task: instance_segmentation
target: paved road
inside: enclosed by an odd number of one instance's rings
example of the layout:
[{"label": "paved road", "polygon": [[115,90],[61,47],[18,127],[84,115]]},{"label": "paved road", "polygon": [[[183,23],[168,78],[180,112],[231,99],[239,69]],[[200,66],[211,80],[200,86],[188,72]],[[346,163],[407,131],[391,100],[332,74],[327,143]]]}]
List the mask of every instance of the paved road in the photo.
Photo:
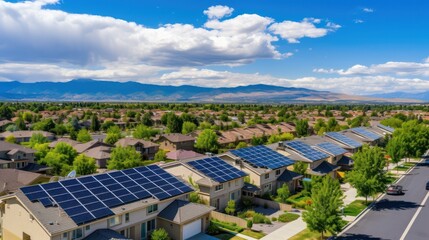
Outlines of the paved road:
[{"label": "paved road", "polygon": [[[409,230],[405,236],[405,239],[410,240],[429,239],[429,200],[426,202],[427,206],[420,207],[423,201],[428,193],[425,189],[425,185],[429,178],[429,166],[418,166],[411,171],[398,183],[404,186],[405,194],[400,196],[392,196],[386,195],[377,203],[375,207],[368,212],[354,225],[341,236],[337,239],[363,239],[392,240],[401,239],[408,226]],[[421,209],[416,217],[415,215],[419,208]]]}]

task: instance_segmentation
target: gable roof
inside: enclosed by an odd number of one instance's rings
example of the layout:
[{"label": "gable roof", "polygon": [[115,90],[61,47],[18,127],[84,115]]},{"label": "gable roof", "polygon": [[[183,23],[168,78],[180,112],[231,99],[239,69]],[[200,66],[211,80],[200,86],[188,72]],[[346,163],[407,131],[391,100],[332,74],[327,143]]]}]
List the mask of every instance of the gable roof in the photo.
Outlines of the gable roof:
[{"label": "gable roof", "polygon": [[196,152],[195,151],[181,150],[175,150],[177,151],[172,151],[167,153],[166,155],[168,159],[177,160],[182,160],[194,158],[201,157],[205,156],[204,155]]},{"label": "gable roof", "polygon": [[147,141],[140,139],[133,138],[129,137],[131,138],[123,138],[119,140],[115,143],[116,146],[120,146],[124,147],[129,146],[134,146],[138,143],[141,143],[144,147],[145,148],[155,147],[159,146],[159,145],[150,141]]},{"label": "gable roof", "polygon": [[58,143],[63,142],[68,144],[72,146],[72,147],[78,144],[80,144],[80,142],[73,140],[69,138],[60,138],[55,141],[51,142],[49,145],[50,148],[55,148]]},{"label": "gable roof", "polygon": [[16,131],[12,132],[8,131],[5,132],[0,134],[0,136],[4,137],[8,137],[8,136],[12,135],[16,138],[31,138],[33,134],[41,134],[45,137],[53,137],[54,135],[54,134],[49,132],[43,131],[28,131],[25,130],[21,131]]},{"label": "gable roof", "polygon": [[97,140],[93,140],[86,143],[80,143],[73,146],[75,150],[79,153],[82,153],[88,150],[97,146],[106,146],[111,147],[111,145],[101,142]]},{"label": "gable roof", "polygon": [[202,216],[209,213],[215,209],[214,207],[198,204],[176,199],[169,205],[158,214],[158,217],[165,219],[178,224],[186,223],[186,222]]},{"label": "gable roof", "polygon": [[13,152],[9,154],[17,153],[15,152],[20,151],[30,154],[35,152],[36,151],[30,148],[25,147],[21,145],[7,142],[3,141],[0,141],[0,151],[7,151],[8,153],[12,151]]},{"label": "gable roof", "polygon": [[164,134],[159,136],[154,139],[154,141],[158,141],[164,138],[171,142],[176,143],[180,142],[195,141],[195,138],[191,136],[185,135],[178,133],[172,133],[170,134]]},{"label": "gable roof", "polygon": [[132,240],[124,236],[113,230],[109,229],[98,229],[83,239],[84,240]]},{"label": "gable roof", "polygon": [[0,193],[5,192],[15,191],[21,187],[28,185],[32,183],[43,175],[39,174],[15,169],[0,169]]}]

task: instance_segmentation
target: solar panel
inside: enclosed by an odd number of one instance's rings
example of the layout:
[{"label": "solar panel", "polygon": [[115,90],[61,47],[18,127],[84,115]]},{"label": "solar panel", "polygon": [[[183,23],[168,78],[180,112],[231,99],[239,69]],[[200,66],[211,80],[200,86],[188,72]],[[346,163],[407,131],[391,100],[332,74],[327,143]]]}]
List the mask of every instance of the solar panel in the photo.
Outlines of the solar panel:
[{"label": "solar panel", "polygon": [[284,145],[285,145],[299,153],[299,154],[312,161],[316,161],[322,159],[330,157],[326,154],[322,152],[318,151],[314,149],[308,145],[302,142],[298,141],[288,141],[290,142],[285,142]]},{"label": "solar panel", "polygon": [[207,158],[193,161],[186,163],[188,164],[200,172],[220,183],[230,181],[242,177],[246,176],[247,174],[232,166],[224,161],[218,157]]},{"label": "solar panel", "polygon": [[265,168],[274,169],[291,165],[295,162],[294,161],[283,155],[265,146],[261,145],[260,146],[256,146],[244,148],[233,150],[230,152],[243,159],[243,160],[256,167],[261,167]]},{"label": "solar panel", "polygon": [[325,151],[335,156],[341,155],[347,153],[347,151],[339,146],[333,143],[328,142],[324,142],[322,143],[316,145],[316,146]]},{"label": "solar panel", "polygon": [[383,125],[381,124],[376,125],[380,128],[390,132],[393,133],[395,129],[388,126]]},{"label": "solar panel", "polygon": [[333,139],[346,145],[351,147],[356,148],[362,147],[362,144],[357,141],[354,140],[341,134],[337,132],[327,132],[325,135]]},{"label": "solar panel", "polygon": [[21,188],[22,192],[33,202],[38,201],[45,207],[57,205],[62,208],[73,221],[79,225],[98,219],[113,215],[111,208],[146,198],[155,197],[161,200],[193,191],[194,190],[158,166],[148,166],[112,172],[92,176],[88,176],[56,182]]},{"label": "solar panel", "polygon": [[351,131],[357,134],[369,139],[373,141],[378,139],[382,137],[370,131],[360,127],[358,128],[352,128]]}]

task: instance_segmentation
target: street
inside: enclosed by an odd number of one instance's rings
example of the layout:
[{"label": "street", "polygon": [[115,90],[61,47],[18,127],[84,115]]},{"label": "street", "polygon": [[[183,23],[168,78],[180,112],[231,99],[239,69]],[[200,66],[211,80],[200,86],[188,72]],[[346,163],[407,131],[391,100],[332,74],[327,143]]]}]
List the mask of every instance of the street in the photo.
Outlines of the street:
[{"label": "street", "polygon": [[337,239],[386,239],[393,240],[398,239],[417,240],[422,239],[426,240],[429,239],[429,231],[428,227],[429,217],[429,206],[426,207],[429,194],[425,187],[426,183],[429,179],[429,166],[417,166],[397,183],[404,187],[404,195],[394,196],[386,195],[369,211]]}]

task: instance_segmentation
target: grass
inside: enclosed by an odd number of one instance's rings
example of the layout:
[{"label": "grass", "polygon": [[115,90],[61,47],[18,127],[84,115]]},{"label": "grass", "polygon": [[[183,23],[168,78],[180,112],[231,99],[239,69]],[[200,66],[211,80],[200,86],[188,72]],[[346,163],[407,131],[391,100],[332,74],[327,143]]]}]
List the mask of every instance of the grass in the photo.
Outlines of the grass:
[{"label": "grass", "polygon": [[257,232],[250,230],[246,229],[242,231],[241,234],[251,237],[258,239],[259,239],[265,236],[265,234],[261,232]]},{"label": "grass", "polygon": [[[321,234],[316,232],[313,232],[306,228],[306,229],[300,232],[291,238],[288,239],[290,240],[320,240],[321,236]],[[325,233],[324,235],[324,239],[326,239],[333,235],[329,234],[331,233]]]},{"label": "grass", "polygon": [[213,237],[223,240],[246,240],[242,238],[229,233],[220,233],[222,234],[214,235]]},{"label": "grass", "polygon": [[365,205],[365,201],[363,200],[356,200],[352,202],[344,208],[344,214],[348,216],[356,216],[365,209],[368,205],[372,203],[372,201],[368,201]]},{"label": "grass", "polygon": [[397,178],[391,174],[387,174],[387,178],[386,179],[388,184],[391,184],[397,180]]},{"label": "grass", "polygon": [[282,214],[278,217],[278,221],[283,222],[291,222],[299,218],[300,216],[300,215],[292,213],[285,212],[287,213]]},{"label": "grass", "polygon": [[392,169],[400,171],[405,171],[411,168],[411,166],[401,165],[395,167]]},{"label": "grass", "polygon": [[287,199],[287,202],[295,207],[303,209],[309,204],[307,204],[310,200],[311,202],[311,198],[302,194],[302,192],[294,195],[293,195]]}]

